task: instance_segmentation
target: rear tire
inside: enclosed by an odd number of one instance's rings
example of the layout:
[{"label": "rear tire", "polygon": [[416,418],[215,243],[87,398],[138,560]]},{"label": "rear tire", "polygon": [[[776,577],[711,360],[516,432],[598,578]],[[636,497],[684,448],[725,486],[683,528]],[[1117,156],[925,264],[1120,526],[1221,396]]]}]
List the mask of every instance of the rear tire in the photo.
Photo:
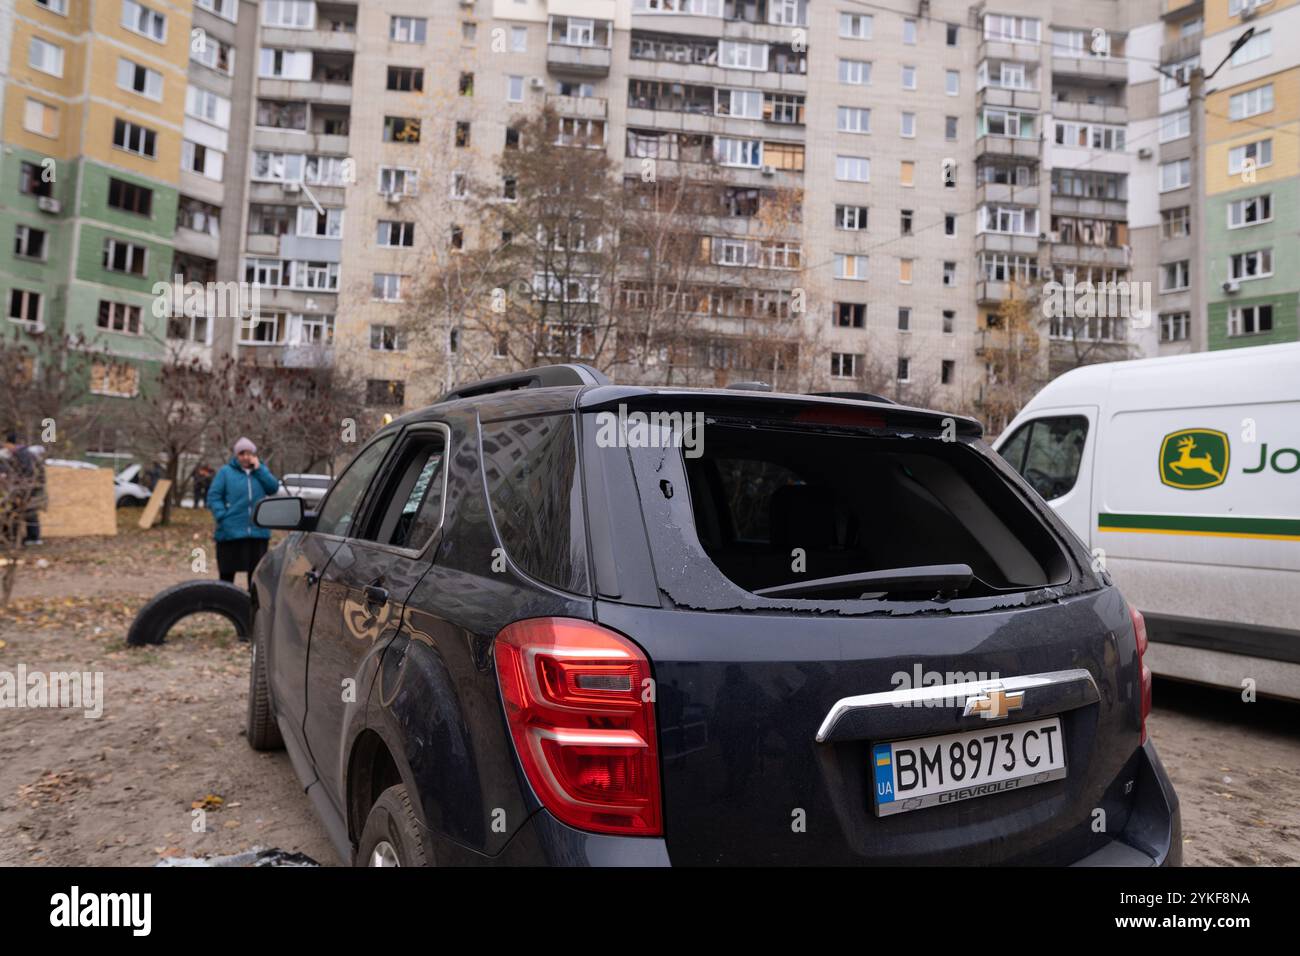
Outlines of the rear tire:
[{"label": "rear tire", "polygon": [[168,632],[182,619],[195,613],[210,612],[222,615],[233,624],[240,639],[247,640],[250,632],[251,602],[249,593],[231,583],[203,579],[185,582],[159,592],[139,611],[128,632],[126,639],[128,645],[135,646],[163,644]]},{"label": "rear tire", "polygon": [[386,789],[376,801],[367,818],[354,862],[355,866],[386,866],[423,867],[431,863],[426,857],[417,818],[404,785],[399,784]]},{"label": "rear tire", "polygon": [[251,747],[258,751],[270,751],[283,749],[284,743],[271,707],[269,685],[264,648],[264,641],[260,635],[253,635],[246,726],[246,736]]}]

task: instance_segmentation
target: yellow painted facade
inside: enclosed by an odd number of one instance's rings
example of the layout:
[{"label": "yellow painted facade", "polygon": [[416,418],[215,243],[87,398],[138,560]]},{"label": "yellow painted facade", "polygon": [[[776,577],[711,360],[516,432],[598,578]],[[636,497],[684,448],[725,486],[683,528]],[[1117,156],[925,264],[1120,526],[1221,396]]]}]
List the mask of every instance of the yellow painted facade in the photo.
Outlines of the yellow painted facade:
[{"label": "yellow painted facade", "polygon": [[1240,174],[1228,174],[1229,152],[1233,147],[1266,139],[1272,139],[1272,163],[1266,166],[1260,166],[1253,171],[1254,182],[1266,183],[1293,177],[1300,173],[1300,120],[1271,129],[1256,128],[1220,142],[1206,145],[1206,195],[1213,195],[1251,184]]},{"label": "yellow painted facade", "polygon": [[[1210,36],[1225,30],[1240,28],[1243,22],[1240,15],[1229,15],[1229,0],[1206,0],[1203,14],[1205,35]],[[1268,15],[1300,3],[1300,0],[1272,0],[1255,9],[1255,18]]]},{"label": "yellow painted facade", "polygon": [[[1240,174],[1229,174],[1228,153],[1232,147],[1267,138],[1272,139],[1272,161],[1270,165],[1258,167],[1254,172],[1257,182],[1268,182],[1300,175],[1300,145],[1296,142],[1300,134],[1300,67],[1276,73],[1264,78],[1213,92],[1206,97],[1206,193],[1212,195],[1246,185]],[[1240,120],[1231,119],[1231,97],[1272,84],[1274,109]]]}]

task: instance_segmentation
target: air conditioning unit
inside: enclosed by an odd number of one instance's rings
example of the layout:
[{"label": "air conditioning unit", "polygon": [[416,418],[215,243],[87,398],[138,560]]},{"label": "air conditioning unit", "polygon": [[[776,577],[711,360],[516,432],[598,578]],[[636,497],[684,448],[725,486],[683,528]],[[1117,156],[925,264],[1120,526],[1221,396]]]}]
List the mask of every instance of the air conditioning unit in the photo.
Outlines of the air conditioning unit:
[{"label": "air conditioning unit", "polygon": [[1148,147],[1139,148],[1138,155],[1139,159],[1150,159],[1153,154],[1152,150]]},{"label": "air conditioning unit", "polygon": [[283,189],[285,193],[294,194],[299,194],[302,190],[302,186],[301,182],[294,181],[283,183]]},{"label": "air conditioning unit", "polygon": [[771,177],[775,175],[776,170],[773,165],[763,165],[761,169],[762,176]]},{"label": "air conditioning unit", "polygon": [[38,197],[37,204],[40,211],[52,214],[57,214],[61,212],[61,205],[60,201],[52,197],[43,197]]},{"label": "air conditioning unit", "polygon": [[536,90],[540,90],[544,88],[544,82],[542,78],[538,76],[534,76],[530,78],[530,87]]},{"label": "air conditioning unit", "polygon": [[403,198],[403,193],[395,191],[385,193],[385,198],[388,203],[395,206],[400,204]]},{"label": "air conditioning unit", "polygon": [[1222,290],[1228,294],[1234,294],[1240,291],[1240,285],[1237,280],[1229,279],[1222,282]]}]

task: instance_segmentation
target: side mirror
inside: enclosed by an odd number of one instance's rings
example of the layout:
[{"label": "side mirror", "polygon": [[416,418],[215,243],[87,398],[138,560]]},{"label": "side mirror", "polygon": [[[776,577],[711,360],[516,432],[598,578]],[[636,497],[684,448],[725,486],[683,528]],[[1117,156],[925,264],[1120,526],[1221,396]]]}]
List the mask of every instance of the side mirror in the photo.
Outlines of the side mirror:
[{"label": "side mirror", "polygon": [[303,499],[295,497],[270,496],[259,501],[254,512],[254,524],[261,528],[274,529],[297,530],[303,528],[306,511]]}]

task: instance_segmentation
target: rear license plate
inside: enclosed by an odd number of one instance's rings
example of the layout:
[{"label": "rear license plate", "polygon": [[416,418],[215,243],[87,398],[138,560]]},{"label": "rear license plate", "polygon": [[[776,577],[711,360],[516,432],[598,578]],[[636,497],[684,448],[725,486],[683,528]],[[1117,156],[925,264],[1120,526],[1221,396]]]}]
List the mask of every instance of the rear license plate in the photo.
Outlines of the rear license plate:
[{"label": "rear license plate", "polygon": [[876,744],[872,749],[872,767],[875,784],[875,811],[878,817],[1031,786],[1066,777],[1067,773],[1060,719],[1054,717],[984,730]]}]

